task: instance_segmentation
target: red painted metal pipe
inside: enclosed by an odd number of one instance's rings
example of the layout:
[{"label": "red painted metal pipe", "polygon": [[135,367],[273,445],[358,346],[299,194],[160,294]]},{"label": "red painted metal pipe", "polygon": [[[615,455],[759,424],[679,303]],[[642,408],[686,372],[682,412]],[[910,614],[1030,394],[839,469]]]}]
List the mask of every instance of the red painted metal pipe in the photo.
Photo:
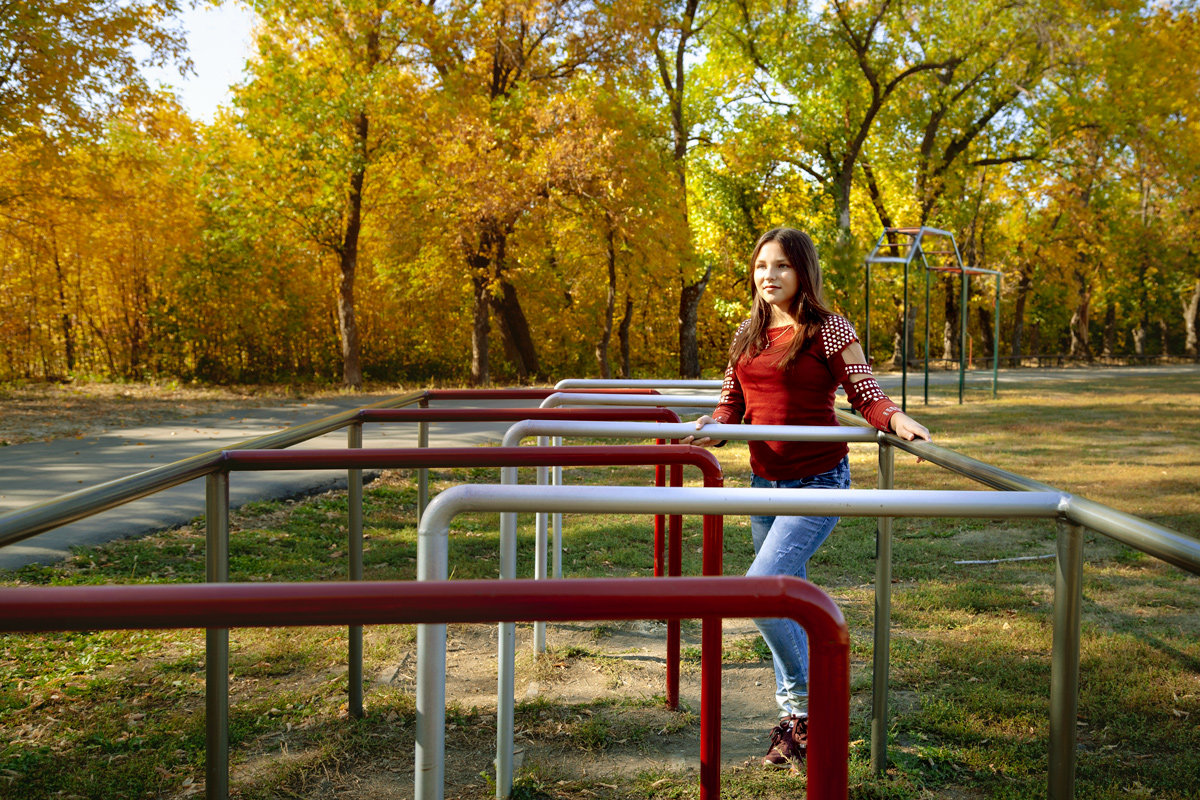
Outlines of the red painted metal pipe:
[{"label": "red painted metal pipe", "polygon": [[[234,471],[307,469],[392,468],[485,466],[504,467],[633,465],[641,464],[670,465],[677,469],[687,464],[700,468],[706,486],[722,486],[722,474],[719,461],[708,449],[690,445],[591,445],[554,447],[372,448],[285,450],[230,450],[223,453],[219,462],[220,468]],[[682,485],[680,477],[672,475],[672,485]]]},{"label": "red painted metal pipe", "polygon": [[[599,446],[464,448],[442,448],[291,450],[236,450],[223,453],[219,468],[233,471],[307,469],[408,468],[441,468],[471,466],[517,467],[654,464],[657,478],[667,464],[671,468],[671,486],[682,486],[682,466],[693,465],[700,469],[705,487],[719,487],[724,485],[720,463],[709,450],[689,445],[604,445]],[[680,624],[676,621],[668,621],[665,700],[669,708],[678,708],[680,671]],[[720,575],[723,519],[706,515],[703,519],[703,575]],[[668,576],[682,575],[682,516],[671,515]],[[654,545],[654,575],[662,575],[661,514],[656,519]],[[707,571],[713,563],[718,571]]]},{"label": "red painted metal pipe", "polygon": [[363,422],[423,422],[502,421],[520,421],[529,419],[548,420],[627,421],[657,421],[670,423],[679,422],[679,417],[674,411],[664,408],[631,408],[610,406],[603,408],[571,407],[549,408],[446,408],[400,408],[394,409],[368,408],[360,409],[358,419]]},{"label": "red painted metal pipe", "polygon": [[[810,743],[807,762],[807,798],[847,798],[848,789],[849,681],[849,635],[843,615],[830,597],[813,585],[796,577],[680,578],[666,582],[641,579],[576,579],[562,584],[533,581],[359,582],[308,584],[216,584],[0,588],[0,632],[19,632],[123,629],[419,623],[558,621],[662,618],[791,617],[806,629],[810,646]],[[702,663],[701,752],[701,800],[720,800],[719,753],[704,745],[720,737],[720,663],[706,655]]]}]

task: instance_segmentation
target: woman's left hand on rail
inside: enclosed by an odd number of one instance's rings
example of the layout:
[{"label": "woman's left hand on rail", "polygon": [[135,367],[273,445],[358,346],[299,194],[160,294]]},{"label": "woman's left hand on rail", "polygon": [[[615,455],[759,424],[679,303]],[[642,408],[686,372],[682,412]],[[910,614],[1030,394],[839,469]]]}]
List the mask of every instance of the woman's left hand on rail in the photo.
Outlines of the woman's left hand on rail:
[{"label": "woman's left hand on rail", "polygon": [[[689,444],[702,447],[710,447],[716,444],[710,437],[705,437],[687,436],[680,440],[680,444]],[[695,421],[695,426],[698,430],[710,423],[714,422],[713,418],[708,415],[703,415]]]}]

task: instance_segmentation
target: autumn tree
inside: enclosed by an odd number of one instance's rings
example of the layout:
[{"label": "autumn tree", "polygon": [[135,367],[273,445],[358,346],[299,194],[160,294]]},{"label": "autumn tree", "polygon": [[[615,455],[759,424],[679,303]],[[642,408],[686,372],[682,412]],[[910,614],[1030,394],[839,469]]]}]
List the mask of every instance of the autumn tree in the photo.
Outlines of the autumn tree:
[{"label": "autumn tree", "polygon": [[[0,4],[0,148],[15,134],[23,131],[51,137],[83,130],[94,130],[114,108],[146,98],[150,92],[138,68],[143,64],[158,65],[179,63],[186,69],[184,32],[168,23],[180,9],[179,0],[134,0],[118,3],[96,0],[3,0]],[[139,45],[147,52],[141,64],[134,51]]]},{"label": "autumn tree", "polygon": [[361,345],[355,295],[368,176],[388,138],[381,118],[405,98],[403,71],[397,69],[396,53],[405,35],[403,21],[386,0],[358,0],[338,4],[259,1],[252,4],[261,19],[257,43],[259,53],[250,66],[251,78],[235,98],[243,111],[239,122],[260,147],[254,156],[261,169],[253,188],[259,201],[274,212],[279,223],[292,226],[335,259],[338,268],[337,313],[344,385],[358,388],[362,383]]}]

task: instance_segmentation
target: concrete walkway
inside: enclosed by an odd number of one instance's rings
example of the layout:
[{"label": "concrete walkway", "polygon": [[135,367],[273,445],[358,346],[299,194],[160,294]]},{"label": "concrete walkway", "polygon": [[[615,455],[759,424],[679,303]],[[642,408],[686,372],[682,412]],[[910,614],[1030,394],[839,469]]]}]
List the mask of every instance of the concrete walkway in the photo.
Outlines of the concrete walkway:
[{"label": "concrete walkway", "polygon": [[[28,443],[0,449],[0,514],[212,450],[226,447],[277,430],[308,422],[386,399],[383,394],[338,397],[268,408],[232,409],[227,413],[175,420],[78,439]],[[67,557],[72,546],[86,546],[184,524],[204,513],[204,479],[198,479],[0,549],[0,569],[14,569],[30,563],[50,563]],[[238,472],[231,477],[231,505],[238,506],[253,500],[301,495],[346,486],[345,471]],[[1060,385],[1167,375],[1200,375],[1200,364],[1171,366],[1088,369],[1006,370],[999,375],[1001,388],[1033,383]],[[508,423],[433,424],[429,428],[431,446],[469,446],[500,439]],[[416,447],[416,425],[365,425],[364,446]],[[941,403],[957,395],[958,372],[931,373],[931,382]],[[918,417],[923,386],[923,373],[908,375],[909,408]],[[344,448],[347,434],[341,431],[307,442],[301,448]],[[966,377],[972,389],[991,388],[992,373],[972,372]],[[899,374],[880,376],[880,384],[899,401]],[[496,407],[515,403],[479,403],[475,407]],[[698,409],[676,409],[681,415],[698,413]]]},{"label": "concrete walkway", "polygon": [[[226,448],[251,438],[384,400],[386,394],[338,397],[266,408],[232,408],[226,413],[174,420],[77,439],[26,443],[0,449],[0,514],[216,449]],[[50,563],[67,557],[72,546],[87,546],[184,524],[204,513],[205,481],[200,478],[0,549],[0,569],[15,569],[30,563]],[[253,500],[303,495],[346,486],[345,471],[237,472],[231,476],[230,501],[236,507]],[[507,423],[439,424],[430,425],[431,446],[469,446],[500,439]],[[416,447],[417,426],[411,424],[365,425],[363,446]],[[346,447],[346,433],[344,429],[304,443],[298,449]]]}]

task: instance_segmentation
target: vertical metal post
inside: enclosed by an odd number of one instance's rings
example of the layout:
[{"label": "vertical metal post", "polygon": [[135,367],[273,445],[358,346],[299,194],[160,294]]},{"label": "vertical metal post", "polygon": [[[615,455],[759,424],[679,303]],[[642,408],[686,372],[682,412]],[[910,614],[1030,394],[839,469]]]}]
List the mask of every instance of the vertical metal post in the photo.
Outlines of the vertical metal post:
[{"label": "vertical metal post", "polygon": [[[213,800],[224,800],[228,797],[229,785],[228,759],[229,685],[229,644],[228,629],[206,629],[206,795]],[[228,582],[229,477],[227,472],[214,472],[206,476],[206,582]]]},{"label": "vertical metal post", "polygon": [[[534,578],[538,580],[546,580],[548,573],[548,526],[549,516],[547,512],[537,512],[535,516],[535,543]],[[546,645],[546,623],[542,621],[535,621],[533,627],[534,653],[545,653]],[[536,474],[536,481],[539,486],[546,486],[549,479],[549,468],[545,466],[539,466],[535,468]],[[550,441],[548,437],[538,436],[537,441],[537,446],[543,448],[548,447]]]},{"label": "vertical metal post", "polygon": [[870,261],[865,262],[865,327],[863,339],[864,353],[868,364],[872,364],[870,342],[871,304],[870,292],[871,272]]},{"label": "vertical metal post", "polygon": [[[706,617],[701,620],[701,770],[701,800],[720,800],[721,711],[722,633],[723,619]],[[703,520],[702,571],[704,575],[720,575],[722,571],[723,516],[705,516]]]},{"label": "vertical metal post", "polygon": [[[667,622],[666,674],[666,705],[672,709],[677,709],[679,701],[680,656],[681,625],[679,619],[672,619]],[[668,576],[680,576],[682,572],[682,515],[674,514],[669,517],[668,547],[667,556],[668,565],[667,572]],[[670,487],[682,487],[682,465],[674,464],[670,468]],[[671,440],[674,445],[679,440]]]},{"label": "vertical metal post", "polygon": [[[361,581],[363,577],[363,485],[361,468],[348,469],[349,530],[348,535],[349,571],[349,581]],[[351,717],[363,718],[363,629],[361,625],[351,625],[348,630],[348,672],[349,686],[348,711]],[[349,449],[361,449],[363,442],[363,426],[361,421],[355,421],[348,426],[347,445]]]},{"label": "vertical metal post", "polygon": [[969,284],[969,277],[964,269],[960,274],[961,299],[960,306],[960,359],[959,382],[959,405],[964,402],[965,373],[967,353],[967,329],[969,321],[969,316],[967,306],[969,294],[968,290]]},{"label": "vertical metal post", "polygon": [[1080,627],[1082,596],[1082,559],[1083,527],[1060,519],[1058,526],[1051,675],[1048,796],[1052,800],[1070,800],[1074,797],[1080,646]]},{"label": "vertical metal post", "polygon": [[[890,656],[890,605],[892,530],[892,518],[880,516],[877,525],[872,701],[871,746],[871,771],[878,775],[884,774],[887,767],[888,702],[888,687]],[[886,442],[881,433],[878,452],[878,489],[894,489],[894,448]]]},{"label": "vertical metal post", "polygon": [[[514,777],[515,666],[515,623],[499,622],[496,757],[496,797],[500,800],[511,796]],[[499,570],[501,579],[516,579],[517,527],[517,515],[513,512],[503,512],[500,517],[500,559]],[[501,484],[506,485],[516,485],[518,481],[518,469],[514,467],[501,467]]]},{"label": "vertical metal post", "polygon": [[[658,578],[664,574],[664,553],[666,532],[665,531],[665,516],[657,513],[654,518],[653,541],[653,575]],[[655,487],[662,487],[666,485],[666,469],[664,465],[655,465]],[[665,440],[659,438],[656,443],[665,445]]]},{"label": "vertical metal post", "polygon": [[[556,512],[553,516],[553,535],[554,547],[552,557],[553,563],[552,576],[557,579],[562,578],[562,514]],[[563,469],[560,465],[552,468],[552,484],[558,486],[563,485]],[[564,441],[561,436],[552,437],[552,446],[561,447]]]},{"label": "vertical metal post", "polygon": [[930,279],[928,267],[924,270],[925,278],[925,315],[924,338],[924,404],[928,406],[929,398],[929,370],[930,348]]},{"label": "vertical metal post", "polygon": [[999,315],[1002,279],[1001,275],[997,273],[996,278],[994,313],[993,352],[993,398],[995,399],[998,394],[998,370],[999,348]]},{"label": "vertical metal post", "polygon": [[912,260],[910,251],[910,256],[903,265],[903,311],[901,348],[902,364],[902,383],[901,388],[902,402],[901,407],[902,411],[907,412],[907,392],[908,354],[907,350],[908,342],[909,314],[909,266]]},{"label": "vertical metal post", "polygon": [[[446,640],[447,627],[446,623],[422,623],[417,625],[416,650],[417,654],[416,707],[416,738],[414,758],[414,800],[442,800],[444,793]],[[448,559],[447,555],[448,527],[433,531],[418,531],[417,580],[445,581],[448,577]]]},{"label": "vertical metal post", "polygon": [[[424,467],[418,470],[417,525],[419,525],[429,500],[429,470]],[[429,425],[427,421],[418,421],[417,448],[429,448]]]}]

